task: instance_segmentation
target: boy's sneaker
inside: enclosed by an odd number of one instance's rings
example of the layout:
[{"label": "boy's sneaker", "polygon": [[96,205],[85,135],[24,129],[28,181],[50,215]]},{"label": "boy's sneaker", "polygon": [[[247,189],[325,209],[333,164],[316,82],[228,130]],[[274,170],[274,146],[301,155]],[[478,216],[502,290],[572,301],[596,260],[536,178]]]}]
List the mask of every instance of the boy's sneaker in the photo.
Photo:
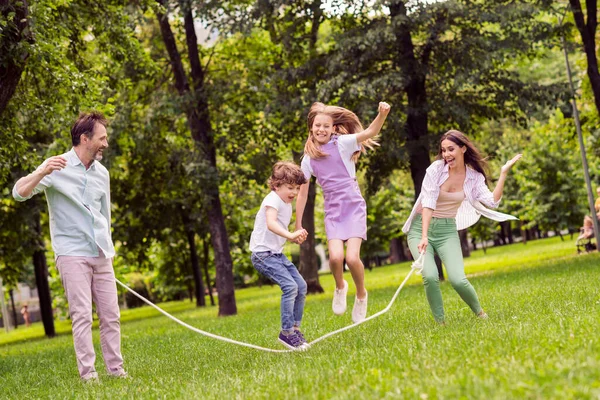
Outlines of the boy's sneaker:
[{"label": "boy's sneaker", "polygon": [[366,319],[367,310],[368,294],[367,294],[364,299],[361,300],[356,297],[355,298],[354,306],[353,308],[352,315],[352,319],[354,323],[357,323],[362,321]]},{"label": "boy's sneaker", "polygon": [[340,290],[336,288],[334,291],[334,295],[333,300],[332,307],[334,314],[338,315],[342,315],[345,313],[347,306],[346,302],[346,298],[348,290],[348,284],[344,279],[344,288]]},{"label": "boy's sneaker", "polygon": [[297,334],[297,331],[292,331],[288,333],[281,331],[279,335],[278,340],[287,347],[293,350],[304,350],[303,346],[305,342],[300,335]]},{"label": "boy's sneaker", "polygon": [[297,335],[301,338],[302,346],[305,350],[306,349],[310,348],[310,345],[306,340],[303,334],[299,329],[295,328],[294,330]]},{"label": "boy's sneaker", "polygon": [[487,314],[484,310],[481,310],[479,314],[477,314],[477,317],[481,319],[485,319],[484,320],[489,318]]}]

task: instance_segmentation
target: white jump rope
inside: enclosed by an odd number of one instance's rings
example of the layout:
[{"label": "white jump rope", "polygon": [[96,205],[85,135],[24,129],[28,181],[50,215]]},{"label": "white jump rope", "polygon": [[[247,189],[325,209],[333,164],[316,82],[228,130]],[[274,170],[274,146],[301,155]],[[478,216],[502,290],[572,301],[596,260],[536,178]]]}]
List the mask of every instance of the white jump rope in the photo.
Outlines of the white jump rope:
[{"label": "white jump rope", "polygon": [[[210,333],[194,327],[178,319],[154,304],[140,295],[129,287],[118,280],[115,281],[145,303],[154,308],[172,320],[185,327],[197,333],[219,340],[238,345],[268,352],[279,353],[285,353],[307,349],[306,347],[293,350],[273,349],[263,347],[235,340]],[[420,275],[424,265],[424,253],[421,253],[417,260],[412,263],[411,269],[403,281],[398,288],[387,307],[363,320],[326,334],[308,343],[309,347],[327,338],[352,328],[380,316],[389,311],[399,293],[414,271]]]}]

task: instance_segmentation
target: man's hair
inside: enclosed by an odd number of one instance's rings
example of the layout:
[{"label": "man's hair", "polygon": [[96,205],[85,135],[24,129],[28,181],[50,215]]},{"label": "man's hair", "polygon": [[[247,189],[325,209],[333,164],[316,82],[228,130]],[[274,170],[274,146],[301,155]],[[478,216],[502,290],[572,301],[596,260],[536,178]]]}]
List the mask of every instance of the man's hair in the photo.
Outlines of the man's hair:
[{"label": "man's hair", "polygon": [[107,123],[106,119],[102,113],[95,111],[93,111],[88,113],[84,112],[80,113],[71,130],[72,143],[74,147],[80,144],[81,135],[85,134],[91,139],[93,136],[96,123],[98,123],[106,127]]},{"label": "man's hair", "polygon": [[285,184],[295,184],[300,185],[305,184],[307,180],[303,172],[298,165],[292,162],[281,161],[274,164],[271,176],[267,182],[272,191]]}]

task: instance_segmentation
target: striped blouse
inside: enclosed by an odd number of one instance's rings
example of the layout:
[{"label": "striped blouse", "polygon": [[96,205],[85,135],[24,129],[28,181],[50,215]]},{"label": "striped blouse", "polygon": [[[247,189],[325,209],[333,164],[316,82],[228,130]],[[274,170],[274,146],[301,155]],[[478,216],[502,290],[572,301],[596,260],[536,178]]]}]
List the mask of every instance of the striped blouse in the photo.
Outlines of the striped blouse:
[{"label": "striped blouse", "polygon": [[[483,175],[467,166],[465,180],[463,186],[465,198],[457,212],[456,219],[457,230],[461,230],[473,225],[478,221],[481,215],[496,221],[516,220],[516,217],[491,210],[485,207],[484,204],[492,208],[497,208],[501,200],[494,201],[494,196],[487,186]],[[442,160],[437,160],[427,168],[426,175],[423,181],[422,190],[416,202],[408,219],[401,230],[405,233],[409,232],[412,221],[417,213],[418,205],[421,204],[423,208],[429,208],[435,210],[441,186],[449,178],[449,166]]]}]

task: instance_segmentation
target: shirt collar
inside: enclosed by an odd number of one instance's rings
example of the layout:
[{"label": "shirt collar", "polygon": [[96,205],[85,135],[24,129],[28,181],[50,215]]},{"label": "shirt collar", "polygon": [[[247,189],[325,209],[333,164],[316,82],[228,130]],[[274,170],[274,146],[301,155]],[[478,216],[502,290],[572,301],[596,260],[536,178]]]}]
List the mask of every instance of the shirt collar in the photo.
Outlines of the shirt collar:
[{"label": "shirt collar", "polygon": [[[67,156],[70,160],[74,166],[80,165],[80,164],[85,167],[75,151],[74,146],[67,154]],[[94,169],[95,171],[96,166],[96,162],[97,161],[93,160],[90,166],[90,169]]]}]

